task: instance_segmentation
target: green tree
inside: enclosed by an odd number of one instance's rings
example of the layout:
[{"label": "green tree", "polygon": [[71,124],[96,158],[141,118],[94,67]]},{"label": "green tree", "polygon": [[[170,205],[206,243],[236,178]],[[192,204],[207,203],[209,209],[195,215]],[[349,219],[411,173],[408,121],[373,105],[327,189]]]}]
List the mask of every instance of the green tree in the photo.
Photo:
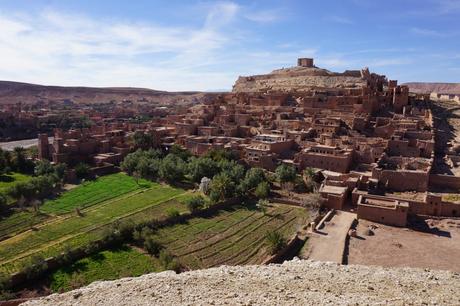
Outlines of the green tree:
[{"label": "green tree", "polygon": [[205,202],[204,198],[200,195],[196,196],[195,196],[187,200],[186,205],[190,212],[193,213],[200,210],[204,208],[205,204]]},{"label": "green tree", "polygon": [[233,151],[229,150],[222,149],[218,148],[220,149],[213,149],[207,152],[206,157],[210,158],[217,162],[224,160],[234,160],[238,159],[238,157]]},{"label": "green tree", "polygon": [[270,193],[270,185],[268,182],[264,181],[258,184],[254,192],[255,196],[261,199],[264,199],[268,197]]},{"label": "green tree", "polygon": [[152,148],[154,145],[154,139],[152,134],[146,133],[142,131],[136,131],[133,136],[133,139],[135,147],[140,148],[145,150],[146,149]]},{"label": "green tree", "polygon": [[32,161],[27,159],[26,152],[24,148],[20,147],[15,147],[13,151],[12,162],[12,166],[16,171],[25,173],[27,172],[31,172],[33,169],[34,165]]},{"label": "green tree", "polygon": [[206,157],[201,157],[197,158],[195,157],[191,157],[188,163],[187,170],[193,182],[199,183],[204,176],[210,178],[217,174],[219,170],[217,163],[213,159]]},{"label": "green tree", "polygon": [[54,168],[52,164],[47,160],[41,160],[37,162],[36,165],[34,169],[34,173],[37,177],[38,176],[46,175],[54,173]]},{"label": "green tree", "polygon": [[81,179],[88,178],[90,174],[90,166],[85,163],[80,163],[75,166],[75,173],[78,179]]},{"label": "green tree", "polygon": [[171,183],[176,182],[182,181],[184,177],[186,165],[184,161],[178,156],[173,154],[169,154],[162,160],[159,169],[159,175],[162,179]]},{"label": "green tree", "polygon": [[255,188],[261,183],[266,180],[265,174],[263,170],[260,168],[255,167],[248,170],[241,184],[244,192],[246,192],[254,188]]},{"label": "green tree", "polygon": [[315,175],[315,173],[316,173],[314,169],[310,167],[306,167],[308,168],[304,169],[303,174],[306,177],[313,179]]},{"label": "green tree", "polygon": [[266,240],[268,241],[271,254],[275,254],[283,249],[286,245],[286,240],[282,234],[280,232],[276,231],[271,231],[266,233]]},{"label": "green tree", "polygon": [[275,172],[280,183],[283,184],[289,182],[294,182],[296,178],[296,169],[292,166],[284,164],[282,164],[276,168]]},{"label": "green tree", "polygon": [[160,252],[162,249],[162,245],[151,236],[150,236],[146,238],[144,242],[144,247],[150,255],[158,256]]},{"label": "green tree", "polygon": [[222,173],[217,175],[212,179],[210,187],[210,195],[211,199],[215,202],[224,200],[235,196],[235,184],[227,173]]},{"label": "green tree", "polygon": [[184,161],[186,161],[193,155],[188,150],[184,148],[179,145],[175,144],[173,144],[170,149],[168,153],[174,155],[178,157]]}]

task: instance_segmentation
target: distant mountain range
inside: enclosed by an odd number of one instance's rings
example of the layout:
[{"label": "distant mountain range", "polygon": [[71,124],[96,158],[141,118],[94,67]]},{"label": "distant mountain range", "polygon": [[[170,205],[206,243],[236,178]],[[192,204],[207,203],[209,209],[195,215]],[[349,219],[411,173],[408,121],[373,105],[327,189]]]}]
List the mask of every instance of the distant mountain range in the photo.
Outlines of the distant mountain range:
[{"label": "distant mountain range", "polygon": [[76,87],[48,86],[25,83],[6,81],[0,81],[0,104],[13,103],[34,103],[38,101],[60,101],[69,100],[78,103],[90,103],[129,100],[134,101],[153,101],[166,104],[171,103],[178,103],[197,102],[213,96],[217,93],[194,92],[171,92],[155,90],[144,88],[116,87],[99,88],[97,87]]},{"label": "distant mountain range", "polygon": [[445,94],[456,94],[460,95],[460,83],[438,83],[418,82],[409,82],[402,85],[406,85],[410,87],[410,92],[419,93],[429,93],[433,92]]}]

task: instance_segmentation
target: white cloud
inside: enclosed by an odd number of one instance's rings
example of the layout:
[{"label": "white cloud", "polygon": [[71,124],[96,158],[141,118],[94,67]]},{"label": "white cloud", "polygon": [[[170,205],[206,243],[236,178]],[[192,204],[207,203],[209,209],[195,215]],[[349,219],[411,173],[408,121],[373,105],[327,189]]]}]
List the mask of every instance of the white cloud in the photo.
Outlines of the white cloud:
[{"label": "white cloud", "polygon": [[422,28],[416,27],[414,27],[410,29],[410,32],[417,35],[433,37],[447,37],[455,35],[453,34],[455,33],[442,32],[435,30]]},{"label": "white cloud", "polygon": [[[174,26],[164,26],[127,21],[121,22],[108,19],[98,20],[83,16],[48,10],[35,15],[7,14],[0,12],[0,79],[15,80],[29,82],[63,85],[112,86],[138,86],[170,90],[182,90],[220,88],[229,84],[229,75],[224,72],[217,74],[205,65],[213,62],[223,47],[228,45],[234,39],[231,34],[221,29],[232,22],[239,10],[238,6],[230,2],[220,2],[210,6],[202,27],[189,28]],[[198,66],[206,67],[199,72],[194,69]]]},{"label": "white cloud", "polygon": [[253,11],[247,13],[245,16],[248,20],[255,22],[262,23],[270,23],[278,21],[282,19],[282,12],[279,10],[251,10]]}]

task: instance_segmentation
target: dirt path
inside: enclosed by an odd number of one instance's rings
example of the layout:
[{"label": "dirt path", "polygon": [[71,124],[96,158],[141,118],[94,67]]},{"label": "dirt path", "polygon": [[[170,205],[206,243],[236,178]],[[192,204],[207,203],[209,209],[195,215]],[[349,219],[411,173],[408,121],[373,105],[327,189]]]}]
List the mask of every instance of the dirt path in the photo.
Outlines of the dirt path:
[{"label": "dirt path", "polygon": [[337,211],[333,218],[328,223],[327,221],[325,227],[318,232],[313,234],[308,241],[309,246],[306,249],[304,254],[299,254],[302,258],[321,261],[328,261],[338,263],[342,263],[343,259],[343,254],[345,246],[346,237],[354,219],[356,218],[356,214],[343,211]]}]

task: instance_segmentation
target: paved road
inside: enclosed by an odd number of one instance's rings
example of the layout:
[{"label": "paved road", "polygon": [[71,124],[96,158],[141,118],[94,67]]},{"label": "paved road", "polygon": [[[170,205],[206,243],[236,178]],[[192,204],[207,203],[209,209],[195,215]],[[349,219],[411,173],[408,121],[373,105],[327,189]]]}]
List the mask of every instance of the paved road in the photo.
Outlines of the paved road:
[{"label": "paved road", "polygon": [[[38,139],[36,138],[32,139],[30,139],[14,141],[6,142],[0,142],[0,148],[4,150],[11,151],[16,147],[30,148],[31,147],[37,145]],[[53,137],[49,137],[49,142],[52,143],[53,139]]]},{"label": "paved road", "polygon": [[356,217],[356,214],[343,211],[337,211],[336,213],[330,221],[326,223],[325,227],[318,233],[313,233],[308,241],[309,247],[306,252],[302,257],[313,260],[334,262],[338,263],[342,263],[346,238],[353,221]]}]

